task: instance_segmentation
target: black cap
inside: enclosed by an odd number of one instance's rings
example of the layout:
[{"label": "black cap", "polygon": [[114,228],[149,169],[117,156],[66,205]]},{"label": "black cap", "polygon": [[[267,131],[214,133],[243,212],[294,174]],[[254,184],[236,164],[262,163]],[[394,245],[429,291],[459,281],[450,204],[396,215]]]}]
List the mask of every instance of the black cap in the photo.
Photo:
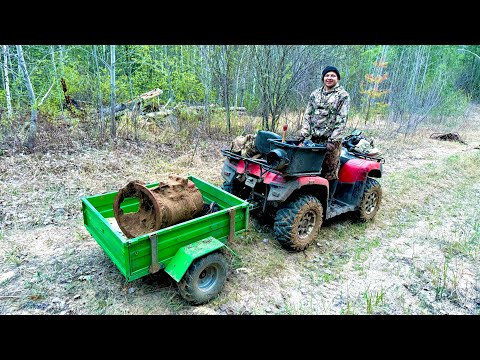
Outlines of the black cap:
[{"label": "black cap", "polygon": [[326,73],[330,72],[331,71],[335,72],[337,74],[339,81],[340,79],[340,74],[337,68],[333,66],[327,66],[322,72],[322,82]]}]

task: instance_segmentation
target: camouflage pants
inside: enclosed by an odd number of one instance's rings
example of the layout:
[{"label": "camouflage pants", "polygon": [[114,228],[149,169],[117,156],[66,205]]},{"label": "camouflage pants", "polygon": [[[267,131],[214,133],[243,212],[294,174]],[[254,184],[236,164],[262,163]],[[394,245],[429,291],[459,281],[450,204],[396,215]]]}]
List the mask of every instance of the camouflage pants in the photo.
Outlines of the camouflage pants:
[{"label": "camouflage pants", "polygon": [[335,148],[331,151],[327,151],[323,162],[321,176],[328,180],[338,179],[338,175],[340,164],[341,142],[334,142]]}]

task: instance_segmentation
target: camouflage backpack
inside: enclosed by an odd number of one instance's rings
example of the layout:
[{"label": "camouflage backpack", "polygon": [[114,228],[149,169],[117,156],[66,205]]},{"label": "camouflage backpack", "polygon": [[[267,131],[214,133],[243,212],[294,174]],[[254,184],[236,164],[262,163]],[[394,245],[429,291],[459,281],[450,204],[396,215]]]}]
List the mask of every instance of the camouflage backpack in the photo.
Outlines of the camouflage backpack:
[{"label": "camouflage backpack", "polygon": [[256,135],[252,134],[248,134],[244,136],[237,136],[232,142],[231,147],[231,151],[245,157],[252,157],[258,153],[259,153],[255,146],[255,141]]}]

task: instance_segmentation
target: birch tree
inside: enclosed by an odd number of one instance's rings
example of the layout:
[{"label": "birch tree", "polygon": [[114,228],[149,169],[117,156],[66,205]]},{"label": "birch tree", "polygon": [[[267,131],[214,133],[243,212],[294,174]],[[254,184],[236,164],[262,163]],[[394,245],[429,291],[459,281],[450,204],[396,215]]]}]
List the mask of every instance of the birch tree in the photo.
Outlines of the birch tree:
[{"label": "birch tree", "polygon": [[457,52],[461,54],[460,58],[461,66],[460,66],[464,71],[461,72],[460,78],[458,82],[460,88],[464,89],[464,91],[472,95],[472,98],[478,102],[480,98],[480,46],[476,45],[471,45],[467,46],[462,46],[461,48],[457,48]]},{"label": "birch tree", "polygon": [[212,85],[212,81],[210,67],[209,63],[210,51],[210,47],[201,45],[198,48],[200,65],[197,75],[201,82],[204,88],[204,109],[203,124],[205,129],[209,129],[210,125],[210,94]]},{"label": "birch tree", "polygon": [[304,79],[307,72],[316,62],[314,56],[311,56],[311,48],[307,46],[279,45],[263,45],[253,47],[254,55],[255,69],[261,94],[260,110],[262,115],[262,125],[264,130],[276,131],[277,121],[281,114],[286,108],[289,97],[296,86]]},{"label": "birch tree", "polygon": [[169,91],[169,100],[175,100],[175,95],[173,89],[171,76],[172,70],[169,61],[168,49],[166,45],[164,45],[164,66],[167,72],[167,76]]},{"label": "birch tree", "polygon": [[16,45],[17,52],[19,65],[23,78],[25,86],[26,86],[30,101],[31,113],[29,134],[26,143],[26,147],[31,150],[34,148],[35,144],[37,125],[37,107],[36,100],[34,92],[27,69],[24,58],[22,47],[21,45]]},{"label": "birch tree", "polygon": [[110,76],[111,106],[110,110],[111,114],[111,135],[113,139],[116,137],[116,130],[115,109],[115,101],[116,103],[115,92],[116,88],[115,87],[115,45],[110,45]]},{"label": "birch tree", "polygon": [[98,63],[97,45],[93,45],[93,53],[95,65],[97,83],[98,95],[98,108],[100,109],[99,114],[100,112],[100,136],[103,138],[105,134],[105,124],[103,108],[103,101],[101,87],[101,81]]},{"label": "birch tree", "polygon": [[229,89],[231,85],[230,71],[231,73],[232,61],[230,57],[231,48],[227,45],[222,45],[218,47],[216,45],[209,58],[210,62],[210,66],[213,71],[214,77],[221,90],[222,97],[224,106],[226,111],[226,118],[227,130],[230,135],[231,131],[230,108]]},{"label": "birch tree", "polygon": [[13,116],[10,91],[9,81],[8,62],[8,47],[5,45],[3,45],[3,54],[4,62],[3,66],[4,74],[4,81],[6,93],[7,113],[7,117],[10,118]]},{"label": "birch tree", "polygon": [[[55,52],[53,44],[51,47],[50,45],[50,51],[52,63],[52,65],[54,73],[54,83],[56,83],[58,78],[56,63],[55,58]],[[61,113],[63,114],[63,110],[62,101],[63,97],[61,88],[62,87],[58,86],[58,96],[60,108]]]},{"label": "birch tree", "polygon": [[[391,82],[391,95],[389,99],[390,103],[389,119],[398,124],[397,131],[401,131],[406,134],[415,131],[418,125],[427,118],[435,108],[441,104],[443,91],[445,87],[451,80],[452,73],[447,70],[449,67],[449,57],[442,54],[438,54],[434,58],[431,54],[435,51],[442,52],[441,48],[434,48],[431,46],[422,45],[420,46],[403,46],[399,48],[400,52],[399,59],[395,65],[395,82]],[[448,53],[446,48],[444,54]]]}]

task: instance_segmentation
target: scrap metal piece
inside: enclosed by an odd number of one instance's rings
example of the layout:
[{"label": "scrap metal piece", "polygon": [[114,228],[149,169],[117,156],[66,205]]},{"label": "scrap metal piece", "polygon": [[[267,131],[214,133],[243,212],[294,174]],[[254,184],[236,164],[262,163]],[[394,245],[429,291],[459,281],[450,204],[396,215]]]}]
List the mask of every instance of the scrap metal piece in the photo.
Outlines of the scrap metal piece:
[{"label": "scrap metal piece", "polygon": [[[158,186],[151,188],[147,188],[143,182],[137,180],[129,182],[124,188],[120,189],[115,198],[113,206],[115,218],[122,232],[129,238],[133,238],[148,233],[191,219],[201,212],[204,204],[202,194],[191,180],[175,175],[170,175],[167,182],[160,182]],[[131,198],[137,198],[139,202],[125,201]]]}]

